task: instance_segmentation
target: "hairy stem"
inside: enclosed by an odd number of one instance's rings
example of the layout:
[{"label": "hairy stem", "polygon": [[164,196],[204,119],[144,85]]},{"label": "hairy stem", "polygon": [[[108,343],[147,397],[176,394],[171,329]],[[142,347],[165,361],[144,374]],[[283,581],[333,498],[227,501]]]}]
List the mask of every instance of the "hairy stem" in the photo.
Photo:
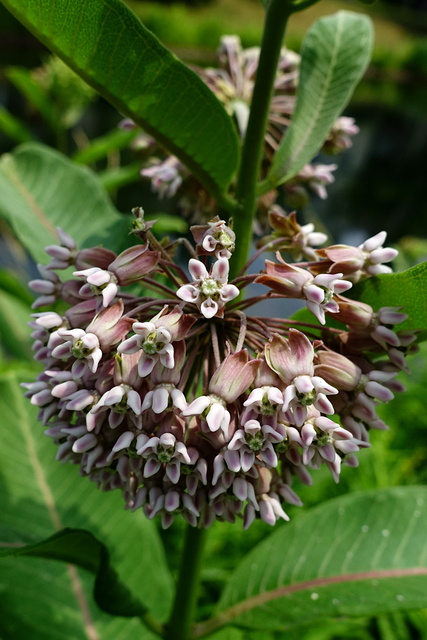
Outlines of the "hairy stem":
[{"label": "hairy stem", "polygon": [[198,592],[199,580],[206,530],[193,527],[188,524],[187,528],[179,575],[176,587],[175,599],[171,616],[169,621],[166,626],[166,630],[164,636],[165,640],[190,640],[191,636],[190,630],[194,619]]},{"label": "hairy stem", "polygon": [[236,249],[231,261],[231,277],[235,277],[244,266],[248,259],[252,240],[252,224],[256,209],[256,190],[262,159],[265,132],[267,127],[269,108],[274,89],[274,83],[287,21],[292,12],[292,5],[290,0],[271,0],[266,13],[265,23],[260,55],[253,94],[249,119],[242,152],[242,158],[236,190],[236,199],[239,204],[238,210],[234,212],[234,228],[237,238]]}]

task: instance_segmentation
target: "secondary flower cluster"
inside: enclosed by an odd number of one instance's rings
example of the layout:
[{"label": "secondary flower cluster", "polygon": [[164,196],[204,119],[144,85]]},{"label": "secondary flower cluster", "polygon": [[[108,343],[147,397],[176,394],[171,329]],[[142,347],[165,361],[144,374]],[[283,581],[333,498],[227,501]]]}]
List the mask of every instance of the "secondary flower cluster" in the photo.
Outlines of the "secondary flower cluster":
[{"label": "secondary flower cluster", "polygon": [[[248,121],[251,101],[258,65],[260,50],[257,46],[243,50],[239,37],[229,35],[222,38],[218,52],[219,68],[208,68],[192,67],[213,92],[235,122],[239,135],[244,138]],[[217,210],[216,202],[190,172],[175,156],[167,155],[151,138],[143,137],[135,142],[136,149],[143,145],[150,156],[147,166],[142,169],[141,175],[151,180],[152,189],[162,198],[177,196],[180,208],[193,220],[206,219],[206,210],[213,216]],[[299,75],[300,55],[284,48],[281,52],[268,119],[264,148],[263,173],[266,174],[272,159],[290,123],[295,106]],[[282,186],[289,206],[299,209],[307,204],[311,193],[323,199],[327,197],[326,187],[334,181],[333,171],[338,168],[336,164],[309,163],[293,178]],[[351,138],[360,131],[351,117],[340,117],[334,124],[325,141],[322,151],[326,154],[338,154],[351,146]],[[275,191],[264,197],[260,203],[261,209],[275,201]],[[125,120],[121,126],[135,127],[131,121]]]},{"label": "secondary flower cluster", "polygon": [[[310,471],[325,464],[337,482],[342,464],[356,466],[358,449],[369,446],[369,430],[387,428],[377,414],[377,406],[404,389],[395,376],[406,367],[405,355],[413,349],[414,335],[395,328],[407,318],[397,307],[374,310],[368,305],[343,295],[358,280],[390,269],[381,263],[391,261],[397,252],[384,246],[384,231],[356,248],[343,245],[315,249],[326,239],[276,207],[269,216],[274,230],[265,245],[310,258],[311,262],[287,264],[278,252],[276,261],[266,260],[265,271],[239,276],[229,283],[229,262],[236,241],[232,229],[219,217],[193,228],[195,246],[186,272],[175,259],[175,242],[158,242],[144,219],[142,209],[135,210],[134,230],[141,242],[118,255],[101,247],[79,250],[70,236],[58,228],[59,243],[45,248],[52,262],[39,268],[41,277],[30,284],[38,295],[34,308],[61,302],[57,310],[36,311],[32,321],[35,357],[44,367],[36,382],[25,383],[26,395],[39,409],[39,418],[57,447],[57,459],[79,465],[81,472],[104,490],[121,489],[128,509],[143,509],[147,517],[161,516],[163,527],[168,527],[179,513],[193,526],[209,527],[215,519],[233,521],[240,517],[247,528],[256,517],[272,525],[280,518],[288,519],[282,503],[302,504],[291,486],[294,477],[311,484]],[[265,296],[301,299],[314,315],[303,322],[248,314],[249,307]],[[238,294],[253,281],[266,285],[266,294],[246,300]],[[74,269],[72,279],[59,277],[69,266]],[[327,318],[337,319],[340,329],[328,327]]]}]

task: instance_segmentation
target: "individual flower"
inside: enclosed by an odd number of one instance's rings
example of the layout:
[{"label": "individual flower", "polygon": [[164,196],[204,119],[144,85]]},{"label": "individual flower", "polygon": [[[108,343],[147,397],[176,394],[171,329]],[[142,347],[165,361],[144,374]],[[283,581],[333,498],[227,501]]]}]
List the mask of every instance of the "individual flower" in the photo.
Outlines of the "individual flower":
[{"label": "individual flower", "polygon": [[287,297],[301,298],[306,299],[307,307],[316,317],[321,324],[325,324],[325,312],[337,314],[340,308],[334,296],[350,289],[353,283],[342,279],[343,274],[321,274],[314,276],[306,270],[284,262],[276,263],[265,260],[266,274],[258,276],[254,281],[270,287],[274,291]]},{"label": "individual flower", "polygon": [[196,244],[196,251],[198,255],[210,255],[214,254],[217,259],[222,258],[230,259],[235,246],[235,235],[231,228],[222,220],[216,216],[205,225],[193,225],[190,229]]},{"label": "individual flower", "polygon": [[86,269],[75,271],[73,275],[86,279],[86,284],[81,287],[80,294],[84,296],[91,293],[102,296],[102,303],[104,307],[108,307],[117,295],[120,285],[125,286],[129,285],[139,280],[150,272],[156,267],[160,257],[160,253],[156,251],[149,251],[147,245],[142,247],[138,246],[131,247],[122,252],[115,260],[108,265],[108,269],[103,269],[99,267],[93,267]]},{"label": "individual flower", "polygon": [[152,373],[155,366],[159,363],[168,369],[173,369],[175,365],[174,342],[184,338],[195,321],[195,319],[183,313],[179,307],[175,307],[171,312],[167,313],[169,307],[164,307],[160,313],[153,317],[151,321],[145,322],[136,322],[131,326],[135,335],[123,341],[118,348],[118,353],[130,354],[141,351],[138,366],[138,372],[141,377],[145,377]]},{"label": "individual flower", "polygon": [[141,176],[151,178],[152,190],[159,194],[159,198],[174,196],[181,185],[183,180],[183,176],[188,175],[188,172],[182,163],[174,156],[169,156],[163,161],[158,161],[148,167],[141,169]]},{"label": "individual flower", "polygon": [[215,316],[221,316],[223,313],[223,308],[227,302],[231,301],[239,295],[239,290],[235,285],[227,284],[229,269],[229,261],[225,258],[220,258],[214,264],[210,272],[208,272],[205,266],[201,261],[194,259],[190,259],[188,267],[193,280],[191,284],[187,284],[180,287],[177,292],[177,296],[183,300],[197,305],[203,316],[209,319]]},{"label": "individual flower", "polygon": [[278,205],[275,205],[268,210],[268,221],[273,230],[272,234],[263,237],[257,244],[258,247],[265,246],[273,243],[276,248],[290,253],[295,260],[305,257],[311,260],[318,260],[317,254],[313,248],[326,242],[327,238],[326,234],[314,231],[314,225],[311,223],[301,226],[296,219],[296,211],[288,214]]},{"label": "individual flower", "polygon": [[58,335],[65,341],[52,350],[52,357],[59,359],[75,358],[72,367],[72,372],[75,378],[81,378],[88,368],[94,374],[97,370],[98,366],[103,354],[100,345],[98,337],[93,333],[80,329],[58,329]]},{"label": "individual flower", "polygon": [[314,349],[308,338],[302,332],[290,328],[288,340],[276,334],[267,344],[265,350],[266,359],[269,365],[280,377],[287,386],[284,391],[284,400],[282,411],[288,412],[292,422],[298,426],[302,425],[307,415],[307,407],[313,405],[320,413],[333,414],[335,409],[326,395],[337,394],[338,390],[319,376],[314,376]]}]

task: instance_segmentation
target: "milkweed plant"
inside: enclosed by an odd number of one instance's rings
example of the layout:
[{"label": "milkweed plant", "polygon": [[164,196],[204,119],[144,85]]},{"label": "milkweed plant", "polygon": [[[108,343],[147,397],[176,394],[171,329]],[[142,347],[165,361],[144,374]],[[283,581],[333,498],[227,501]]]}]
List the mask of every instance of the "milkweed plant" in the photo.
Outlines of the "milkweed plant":
[{"label": "milkweed plant", "polygon": [[[95,0],[89,8],[82,2],[40,2],[8,0],[3,4],[126,116],[119,127],[138,131],[149,151],[140,172],[159,198],[173,198],[179,214],[189,221],[191,235],[163,235],[156,231],[156,220],[145,218],[144,203],[135,203],[122,250],[116,250],[105,241],[76,237],[64,221],[45,247],[46,259],[29,285],[36,295],[31,322],[34,356],[42,368],[35,381],[22,382],[26,399],[37,408],[39,423],[55,446],[57,462],[74,465],[75,483],[92,483],[103,492],[99,500],[119,491],[129,518],[146,518],[166,529],[183,520],[188,527],[175,598],[167,618],[159,621],[145,604],[135,603],[115,574],[108,574],[109,596],[98,586],[94,593],[100,608],[120,616],[138,616],[150,633],[176,640],[205,637],[230,624],[261,630],[265,624],[264,601],[276,602],[284,611],[265,630],[287,629],[286,612],[293,585],[278,547],[277,563],[282,573],[273,587],[261,587],[255,569],[253,590],[228,589],[212,619],[195,622],[198,583],[205,532],[218,520],[248,529],[257,519],[277,529],[277,535],[287,536],[289,506],[302,506],[297,487],[316,481],[316,470],[324,466],[337,483],[343,466],[358,467],[358,452],[370,446],[370,431],[388,429],[377,409],[405,390],[398,373],[409,371],[407,357],[416,351],[420,327],[388,283],[394,283],[391,265],[398,251],[388,246],[384,229],[357,246],[329,243],[327,234],[304,222],[299,212],[313,194],[324,199],[338,165],[318,162],[318,153],[337,155],[350,147],[359,130],[353,118],[341,114],[369,61],[372,36],[370,20],[362,14],[343,12],[317,21],[308,33],[300,55],[284,48],[283,40],[288,17],[314,3],[310,0],[271,0],[265,3],[265,24],[261,47],[244,49],[236,35],[221,38],[216,68],[186,67],[167,51],[119,0]],[[81,530],[65,529],[27,552],[69,561],[101,573],[106,558],[91,568],[68,550]],[[332,574],[342,582],[393,577],[388,565],[367,565],[362,558],[359,571],[326,574],[310,601],[313,605]],[[403,550],[401,565],[392,567],[402,580],[415,573],[426,576],[427,569],[407,560]],[[325,612],[328,616],[352,614],[348,604]],[[275,311],[261,316],[258,305],[273,302]],[[289,317],[289,299],[298,301],[301,310]],[[378,599],[377,611],[390,611],[386,599]],[[242,572],[233,585],[249,580]],[[117,596],[114,608],[105,601]],[[322,572],[304,578],[322,578]]]}]

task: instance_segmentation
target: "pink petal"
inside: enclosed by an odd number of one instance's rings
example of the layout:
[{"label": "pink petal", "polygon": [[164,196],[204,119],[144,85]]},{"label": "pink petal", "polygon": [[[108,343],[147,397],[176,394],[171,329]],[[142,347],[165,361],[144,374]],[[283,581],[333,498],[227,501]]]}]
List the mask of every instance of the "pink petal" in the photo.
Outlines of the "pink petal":
[{"label": "pink petal", "polygon": [[118,291],[118,287],[115,283],[110,283],[102,290],[103,306],[104,307],[108,307],[111,303],[115,297]]},{"label": "pink petal", "polygon": [[199,297],[199,290],[194,285],[188,284],[182,286],[177,290],[176,295],[184,301],[189,302],[196,303]]},{"label": "pink petal", "polygon": [[231,284],[226,284],[221,287],[220,294],[220,298],[225,302],[231,301],[232,300],[236,298],[240,293],[240,291],[235,285]]},{"label": "pink petal", "polygon": [[203,413],[211,403],[211,398],[208,396],[200,396],[190,403],[187,407],[182,413],[183,416],[188,416],[199,415]]},{"label": "pink petal", "polygon": [[230,417],[229,413],[221,404],[217,403],[213,403],[207,415],[206,421],[211,432],[215,432],[220,429],[227,430],[229,425]]},{"label": "pink petal", "polygon": [[144,352],[142,352],[141,356],[138,362],[138,373],[141,377],[145,377],[149,375],[152,371],[159,357],[152,358],[154,357],[148,355]]},{"label": "pink petal", "polygon": [[188,264],[188,268],[193,280],[197,281],[208,277],[208,273],[206,268],[204,264],[200,261],[195,259],[190,259]]},{"label": "pink petal", "polygon": [[212,278],[213,278],[221,283],[226,283],[228,278],[229,268],[229,261],[225,258],[219,258],[214,264],[212,268]]},{"label": "pink petal", "polygon": [[217,313],[218,309],[218,304],[209,297],[201,304],[200,310],[203,316],[209,319],[213,317]]},{"label": "pink petal", "polygon": [[168,406],[169,400],[169,394],[166,388],[158,388],[154,390],[152,405],[152,409],[154,413],[159,414],[166,410]]}]

